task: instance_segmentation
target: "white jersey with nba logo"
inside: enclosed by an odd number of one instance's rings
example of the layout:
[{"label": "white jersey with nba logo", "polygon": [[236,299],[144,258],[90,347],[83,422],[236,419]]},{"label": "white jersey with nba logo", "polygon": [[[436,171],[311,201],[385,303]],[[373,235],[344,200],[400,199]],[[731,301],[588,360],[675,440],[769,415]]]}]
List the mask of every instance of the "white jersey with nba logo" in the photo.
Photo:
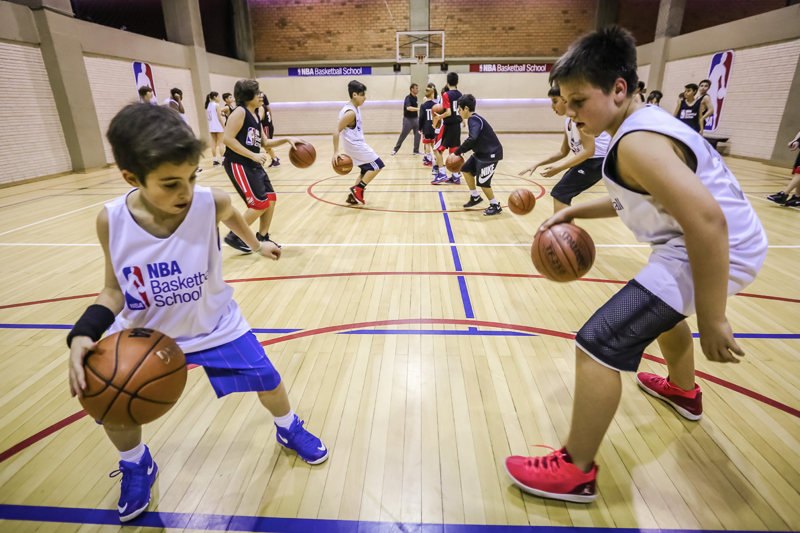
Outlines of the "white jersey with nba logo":
[{"label": "white jersey with nba logo", "polygon": [[[583,150],[583,146],[579,131],[570,118],[567,118],[565,122],[565,130],[571,151],[575,154],[579,153]],[[607,152],[611,137],[608,133],[604,132],[595,138],[595,151],[592,158],[604,158]]]},{"label": "white jersey with nba logo", "polygon": [[109,222],[109,251],[113,269],[125,298],[125,304],[109,333],[124,329],[142,327],[157,330],[173,338],[186,354],[219,346],[235,340],[249,331],[250,327],[233,298],[234,289],[224,281],[222,275],[222,260],[213,194],[209,188],[195,186],[193,200],[186,217],[176,231],[166,239],[158,238],[145,231],[134,219],[127,206],[129,193],[106,204]]},{"label": "white jersey with nba logo", "polygon": [[344,153],[350,156],[356,166],[370,163],[378,159],[378,155],[374,151],[366,142],[364,136],[360,109],[355,106],[351,103],[347,103],[340,112],[338,118],[340,121],[347,111],[354,111],[356,124],[354,128],[347,127],[341,132],[340,136],[344,142]]},{"label": "white jersey with nba logo", "polygon": [[696,175],[717,201],[727,220],[730,261],[728,295],[736,294],[754,280],[766,257],[768,242],[766,234],[755,211],[744,195],[739,184],[718,153],[702,136],[658,106],[648,105],[629,116],[622,124],[613,138],[603,165],[603,178],[611,199],[620,219],[635,235],[639,242],[650,243],[652,250],[648,267],[636,276],[636,280],[680,313],[688,316],[695,312],[693,280],[683,230],[676,220],[651,196],[633,191],[618,183],[616,150],[619,142],[626,134],[637,131],[651,131],[679,141],[689,149],[696,160]]}]

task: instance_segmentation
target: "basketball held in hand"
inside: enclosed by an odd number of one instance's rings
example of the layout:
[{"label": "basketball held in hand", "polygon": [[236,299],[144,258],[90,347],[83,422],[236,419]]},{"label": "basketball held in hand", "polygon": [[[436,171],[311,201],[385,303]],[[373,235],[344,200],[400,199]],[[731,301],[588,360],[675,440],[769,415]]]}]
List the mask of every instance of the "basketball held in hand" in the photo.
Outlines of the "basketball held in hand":
[{"label": "basketball held in hand", "polygon": [[460,155],[450,154],[447,158],[445,164],[447,170],[453,173],[457,173],[461,171],[461,169],[464,164],[464,159]]},{"label": "basketball held in hand", "polygon": [[351,158],[345,154],[341,154],[337,159],[336,164],[333,165],[333,168],[336,173],[340,175],[344,175],[349,174],[353,167],[353,162]]},{"label": "basketball held in hand", "polygon": [[187,368],[184,354],[173,339],[157,331],[143,328],[136,328],[121,331],[102,339],[84,360],[86,387],[80,402],[89,415],[102,424],[128,426],[142,425],[154,421],[168,412],[181,396],[187,380]]},{"label": "basketball held in hand", "polygon": [[442,114],[443,112],[443,108],[442,104],[437,104],[432,107],[432,113],[437,114]]},{"label": "basketball held in hand", "polygon": [[595,246],[591,238],[586,231],[572,224],[565,223],[552,226],[546,230],[537,233],[532,246],[531,255],[533,263],[538,272],[549,280],[559,282],[568,282],[577,280],[589,272],[595,260]]},{"label": "basketball held in hand", "polygon": [[297,142],[295,147],[290,147],[289,158],[291,163],[298,168],[307,168],[315,162],[316,156],[316,152],[314,148],[310,143],[302,142],[303,143]]},{"label": "basketball held in hand", "polygon": [[517,215],[524,215],[529,213],[535,208],[536,199],[531,191],[527,189],[517,189],[509,196],[509,208],[511,212]]}]

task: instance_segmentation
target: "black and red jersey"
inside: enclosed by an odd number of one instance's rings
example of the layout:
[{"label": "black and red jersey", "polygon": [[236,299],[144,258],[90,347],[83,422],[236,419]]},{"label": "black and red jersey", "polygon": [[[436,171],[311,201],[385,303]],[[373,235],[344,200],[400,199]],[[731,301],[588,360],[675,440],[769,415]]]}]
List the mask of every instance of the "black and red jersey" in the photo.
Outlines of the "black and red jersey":
[{"label": "black and red jersey", "polygon": [[458,113],[458,101],[461,97],[462,93],[456,89],[452,89],[442,93],[442,103],[443,109],[449,108],[451,111],[451,115],[443,119],[443,124],[460,124],[462,120]]}]

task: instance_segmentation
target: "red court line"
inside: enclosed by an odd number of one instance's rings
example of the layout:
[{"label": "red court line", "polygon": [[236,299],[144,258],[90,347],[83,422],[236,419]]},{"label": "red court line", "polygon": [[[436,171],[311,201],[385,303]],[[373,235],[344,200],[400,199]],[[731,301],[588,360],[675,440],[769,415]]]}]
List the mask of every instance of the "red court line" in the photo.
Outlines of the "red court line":
[{"label": "red court line", "polygon": [[[557,337],[571,340],[575,338],[574,334],[541,328],[497,322],[472,320],[468,319],[397,319],[391,320],[376,321],[330,326],[295,333],[260,342],[263,347],[300,338],[341,331],[379,326],[416,324],[417,325],[464,325],[490,327]],[[764,403],[796,417],[800,418],[800,411],[756,392],[703,372],[697,371],[696,376],[729,389],[755,400]],[[35,434],[0,454],[0,463],[20,452],[53,433],[82,418],[88,414],[84,411],[80,411]],[[667,363],[662,359],[648,354],[644,354],[645,359],[665,365]]]},{"label": "red court line", "polygon": [[[439,272],[432,271],[428,272],[359,272],[315,274],[234,279],[225,281],[229,283],[307,279],[338,277],[363,276],[469,276],[499,277],[514,278],[543,279],[543,275],[484,272]],[[91,294],[63,297],[59,298],[10,304],[0,306],[0,310],[10,308],[50,303],[61,301],[84,298],[95,297],[99,294]],[[737,296],[786,302],[791,303],[800,303],[800,299],[789,298],[767,295],[763,295],[748,293],[738,293]],[[601,283],[623,285],[628,281],[591,278],[580,278],[577,282]]]}]

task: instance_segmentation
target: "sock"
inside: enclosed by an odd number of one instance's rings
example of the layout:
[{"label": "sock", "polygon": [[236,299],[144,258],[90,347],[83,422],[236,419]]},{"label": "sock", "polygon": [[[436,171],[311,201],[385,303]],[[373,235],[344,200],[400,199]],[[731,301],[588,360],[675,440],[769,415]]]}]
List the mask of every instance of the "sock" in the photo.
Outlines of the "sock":
[{"label": "sock", "polygon": [[456,178],[460,178],[461,177],[461,173],[459,172],[455,173],[452,173],[452,177]]},{"label": "sock", "polygon": [[474,197],[479,197],[480,195],[480,194],[477,190],[473,190],[469,192],[471,192],[471,196]]},{"label": "sock", "polygon": [[446,176],[446,172],[445,169],[440,168],[439,170],[439,174],[442,175]]},{"label": "sock", "polygon": [[274,417],[274,423],[279,427],[285,429],[289,429],[294,421],[295,415],[292,409],[289,413],[281,417]]},{"label": "sock", "polygon": [[276,157],[274,158],[273,159],[274,162],[278,162],[278,158]]},{"label": "sock", "polygon": [[139,464],[145,453],[145,445],[141,441],[138,446],[128,451],[122,452],[121,450],[119,453],[122,461]]},{"label": "sock", "polygon": [[358,187],[365,189],[367,185],[363,180],[361,180],[358,185]]},{"label": "sock", "polygon": [[491,200],[490,199],[490,204],[499,205],[499,201],[495,198]]},{"label": "sock", "polygon": [[213,162],[217,162],[217,157],[213,157]]}]

